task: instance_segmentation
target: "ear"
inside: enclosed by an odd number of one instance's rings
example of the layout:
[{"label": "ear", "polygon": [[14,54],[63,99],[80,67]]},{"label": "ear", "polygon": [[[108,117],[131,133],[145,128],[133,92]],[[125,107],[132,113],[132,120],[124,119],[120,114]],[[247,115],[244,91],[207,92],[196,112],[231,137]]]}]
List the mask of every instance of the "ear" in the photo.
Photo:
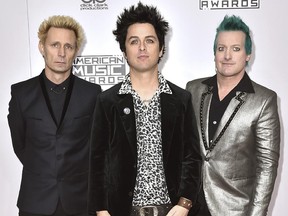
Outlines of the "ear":
[{"label": "ear", "polygon": [[159,57],[160,59],[163,55],[164,46],[163,46],[159,53]]},{"label": "ear", "polygon": [[247,55],[246,60],[246,62],[250,61],[251,55]]},{"label": "ear", "polygon": [[42,42],[39,42],[38,44],[38,48],[40,52],[42,55],[43,57],[44,55],[44,46]]},{"label": "ear", "polygon": [[122,52],[123,55],[126,60],[127,60],[127,56],[125,52]]}]

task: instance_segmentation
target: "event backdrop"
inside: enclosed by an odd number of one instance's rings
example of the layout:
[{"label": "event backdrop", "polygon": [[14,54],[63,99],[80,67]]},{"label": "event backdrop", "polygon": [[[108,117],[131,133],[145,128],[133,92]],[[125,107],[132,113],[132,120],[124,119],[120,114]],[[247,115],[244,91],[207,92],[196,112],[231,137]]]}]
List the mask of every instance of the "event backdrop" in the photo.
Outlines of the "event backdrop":
[{"label": "event backdrop", "polygon": [[[247,69],[250,77],[260,84],[264,85],[278,92],[278,99],[282,130],[281,156],[275,189],[269,210],[269,215],[282,216],[287,215],[286,204],[288,185],[287,177],[288,173],[286,157],[288,153],[284,146],[288,116],[286,112],[288,105],[285,98],[288,91],[286,82],[288,78],[286,70],[287,52],[288,24],[283,22],[288,19],[287,11],[288,3],[283,0],[180,0],[175,1],[167,0],[142,0],[143,3],[156,6],[170,25],[170,30],[166,39],[166,53],[160,64],[160,70],[167,79],[184,88],[189,79],[215,75],[213,49],[215,30],[226,14],[239,16],[250,26],[254,43],[252,59]],[[1,82],[1,129],[4,142],[0,147],[0,180],[1,184],[0,203],[0,215],[6,216],[17,215],[18,210],[16,204],[21,176],[21,166],[13,152],[6,118],[11,84],[38,75],[44,67],[42,56],[39,54],[37,33],[40,23],[51,15],[68,15],[73,17],[81,23],[85,31],[86,37],[86,43],[74,62],[74,74],[88,81],[100,84],[104,90],[121,81],[129,70],[112,32],[116,25],[117,16],[126,8],[138,2],[137,0],[127,0],[123,1],[107,0],[17,0],[2,3],[0,22],[2,27],[1,34],[3,50],[7,50],[7,54],[0,54],[5,68],[1,72]]]},{"label": "event backdrop", "polygon": [[[214,67],[212,51],[213,39],[216,27],[223,18],[225,14],[233,14],[240,15],[252,28],[255,33],[259,27],[260,29],[259,20],[263,19],[263,6],[260,5],[260,0],[241,0],[221,1],[193,0],[169,1],[143,1],[144,3],[156,5],[170,25],[171,29],[166,41],[167,49],[162,66],[164,75],[169,79],[183,87],[188,80],[201,76],[207,76],[213,74]],[[41,21],[52,15],[56,14],[71,15],[81,23],[86,32],[87,42],[83,50],[75,60],[75,74],[91,82],[95,82],[102,85],[103,89],[107,88],[122,80],[127,72],[127,67],[122,54],[112,32],[115,29],[117,16],[122,12],[123,8],[139,2],[135,0],[118,1],[108,0],[74,0],[50,1],[28,0],[28,12],[29,30],[31,54],[31,66],[32,76],[38,75],[43,67],[43,63],[42,58],[38,51],[38,45],[37,30]]]}]

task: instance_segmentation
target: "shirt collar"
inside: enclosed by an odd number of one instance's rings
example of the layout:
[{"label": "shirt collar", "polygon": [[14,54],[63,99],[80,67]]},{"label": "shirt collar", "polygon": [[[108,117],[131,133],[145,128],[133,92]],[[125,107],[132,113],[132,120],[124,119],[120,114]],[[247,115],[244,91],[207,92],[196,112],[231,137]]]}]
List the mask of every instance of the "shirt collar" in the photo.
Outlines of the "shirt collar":
[{"label": "shirt collar", "polygon": [[[131,80],[130,73],[128,73],[125,77],[118,92],[118,94],[133,94],[134,90],[133,91]],[[172,91],[163,75],[158,70],[158,76],[159,86],[157,91],[159,91],[159,93],[163,93],[172,94]]]},{"label": "shirt collar", "polygon": [[[250,93],[255,93],[252,83],[251,79],[250,78],[246,72],[245,72],[243,77],[237,85],[233,90],[234,91],[238,91]],[[217,78],[215,74],[214,76],[207,79],[202,82],[204,84],[209,85],[207,86],[212,86],[214,89],[217,88]]]},{"label": "shirt collar", "polygon": [[68,78],[61,83],[60,84],[56,84],[51,81],[46,77],[45,73],[43,73],[44,81],[47,89],[50,90],[51,88],[55,88],[57,86],[59,88],[66,87],[66,88],[68,87],[70,82],[70,79],[71,73]]}]

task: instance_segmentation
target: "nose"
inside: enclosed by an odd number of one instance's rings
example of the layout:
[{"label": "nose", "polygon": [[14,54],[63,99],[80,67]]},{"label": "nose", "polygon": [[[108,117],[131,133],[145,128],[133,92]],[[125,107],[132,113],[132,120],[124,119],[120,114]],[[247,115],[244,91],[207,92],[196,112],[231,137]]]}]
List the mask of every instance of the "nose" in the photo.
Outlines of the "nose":
[{"label": "nose", "polygon": [[58,56],[64,57],[66,54],[64,45],[63,47],[59,47],[58,52]]},{"label": "nose", "polygon": [[230,49],[226,49],[225,54],[224,58],[225,56],[225,59],[231,59],[231,50]]},{"label": "nose", "polygon": [[146,50],[146,47],[144,42],[141,42],[139,46],[140,51],[142,51]]}]

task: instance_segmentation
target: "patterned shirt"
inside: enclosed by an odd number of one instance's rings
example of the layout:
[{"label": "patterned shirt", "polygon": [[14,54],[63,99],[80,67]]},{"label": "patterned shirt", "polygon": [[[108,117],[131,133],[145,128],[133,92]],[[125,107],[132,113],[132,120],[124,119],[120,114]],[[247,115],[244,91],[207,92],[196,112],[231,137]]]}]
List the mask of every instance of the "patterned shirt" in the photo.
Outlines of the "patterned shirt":
[{"label": "patterned shirt", "polygon": [[132,89],[130,74],[127,74],[119,90],[118,94],[131,94],[133,98],[137,136],[137,169],[136,184],[134,189],[134,193],[132,205],[136,206],[157,205],[171,203],[168,193],[165,177],[163,164],[162,147],[161,118],[161,113],[160,94],[163,93],[172,94],[172,92],[166,81],[160,72],[158,72],[159,87],[154,95],[148,105],[144,104],[135,90]]}]

